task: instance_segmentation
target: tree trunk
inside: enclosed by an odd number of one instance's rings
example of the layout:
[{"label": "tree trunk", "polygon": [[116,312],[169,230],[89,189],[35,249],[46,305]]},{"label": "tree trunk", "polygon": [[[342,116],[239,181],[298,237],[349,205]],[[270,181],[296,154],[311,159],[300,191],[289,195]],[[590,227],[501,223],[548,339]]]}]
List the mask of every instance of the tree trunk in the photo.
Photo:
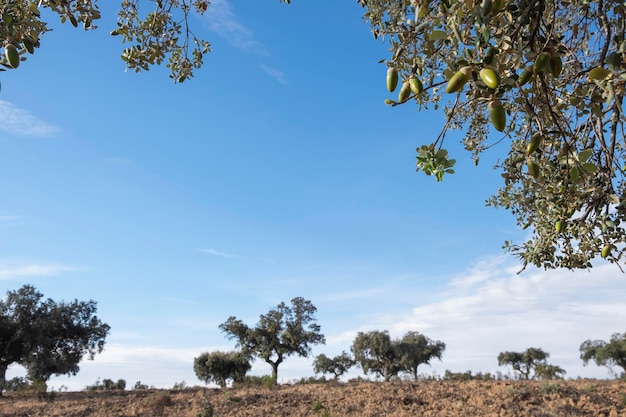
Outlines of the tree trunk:
[{"label": "tree trunk", "polygon": [[272,369],[272,379],[274,383],[274,385],[277,385],[277,372],[279,363],[277,362],[273,362],[271,363]]},{"label": "tree trunk", "polygon": [[2,364],[0,364],[0,398],[3,394],[4,388],[5,388],[6,380],[6,374],[8,367],[8,365]]}]

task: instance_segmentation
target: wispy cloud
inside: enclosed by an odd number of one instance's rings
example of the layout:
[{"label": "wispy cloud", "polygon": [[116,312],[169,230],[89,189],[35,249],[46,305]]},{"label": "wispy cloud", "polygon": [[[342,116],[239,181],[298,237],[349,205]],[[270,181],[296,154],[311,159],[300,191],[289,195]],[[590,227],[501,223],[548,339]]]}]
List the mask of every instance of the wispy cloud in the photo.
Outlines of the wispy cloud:
[{"label": "wispy cloud", "polygon": [[131,167],[135,166],[135,163],[131,160],[127,158],[121,157],[110,157],[112,158],[107,158],[103,161],[107,164],[116,166]]},{"label": "wispy cloud", "polygon": [[215,256],[229,258],[237,258],[240,256],[238,255],[229,253],[215,250],[214,249],[206,248],[202,248],[204,249],[199,249],[200,252],[209,254]]},{"label": "wispy cloud", "polygon": [[25,136],[46,137],[53,136],[59,132],[58,128],[39,119],[27,110],[21,109],[9,102],[0,100],[0,129],[14,135]]},{"label": "wispy cloud", "polygon": [[20,224],[26,219],[22,216],[10,215],[1,215],[0,213],[0,228],[7,227],[15,226]]},{"label": "wispy cloud", "polygon": [[0,280],[16,280],[25,278],[58,276],[66,272],[73,272],[81,270],[81,268],[71,266],[56,264],[34,263],[26,263],[0,262]]},{"label": "wispy cloud", "polygon": [[265,65],[260,65],[261,69],[268,75],[273,78],[277,81],[282,84],[287,84],[287,80],[285,75],[282,71],[272,68],[269,67]]},{"label": "wispy cloud", "polygon": [[241,23],[239,21],[227,0],[213,0],[203,17],[205,23],[209,29],[229,42],[234,47],[253,53],[260,55],[267,55],[266,51],[255,38],[251,30]]}]

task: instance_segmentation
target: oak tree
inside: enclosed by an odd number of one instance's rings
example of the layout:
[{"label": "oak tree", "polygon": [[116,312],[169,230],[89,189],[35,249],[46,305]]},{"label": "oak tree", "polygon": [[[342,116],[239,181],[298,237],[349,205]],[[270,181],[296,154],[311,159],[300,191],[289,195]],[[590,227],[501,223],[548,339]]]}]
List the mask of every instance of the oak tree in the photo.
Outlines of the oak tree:
[{"label": "oak tree", "polygon": [[530,373],[534,371],[539,367],[547,365],[546,359],[551,355],[539,348],[534,348],[532,347],[523,352],[517,352],[509,351],[501,352],[498,356],[498,366],[510,365],[514,371],[518,372],[521,379],[527,380],[535,377]]},{"label": "oak tree", "polygon": [[614,333],[608,342],[601,340],[587,340],[582,343],[580,347],[580,356],[586,366],[591,359],[599,366],[605,366],[611,370],[613,366],[618,366],[626,373],[626,332],[624,333]]},{"label": "oak tree", "polygon": [[317,375],[319,373],[326,374],[333,374],[336,381],[351,368],[357,363],[355,361],[349,353],[343,351],[340,355],[330,358],[324,354],[321,354],[315,357],[313,364],[314,371]]},{"label": "oak tree", "polygon": [[32,286],[26,285],[16,291],[8,291],[6,300],[0,300],[0,396],[6,380],[6,371],[11,364],[18,364],[25,367],[30,380],[45,383],[53,375],[75,375],[79,370],[79,362],[85,357],[92,360],[96,353],[102,352],[110,327],[96,316],[97,309],[95,301],[56,302],[51,299],[43,300],[43,295]]},{"label": "oak tree", "polygon": [[199,379],[206,383],[213,382],[223,388],[227,386],[228,381],[237,382],[242,382],[247,372],[251,369],[250,358],[241,352],[236,351],[226,352],[216,351],[209,353],[207,352],[194,359],[194,372]]},{"label": "oak tree", "polygon": [[292,298],[290,306],[282,302],[267,313],[260,316],[259,321],[254,327],[250,327],[234,316],[229,317],[226,322],[222,323],[219,327],[230,339],[235,339],[244,354],[260,358],[272,366],[272,379],[276,384],[278,368],[285,358],[292,355],[307,357],[312,353],[312,346],[325,343],[325,337],[321,332],[321,328],[316,322],[315,314],[317,309],[310,301],[300,297]]}]

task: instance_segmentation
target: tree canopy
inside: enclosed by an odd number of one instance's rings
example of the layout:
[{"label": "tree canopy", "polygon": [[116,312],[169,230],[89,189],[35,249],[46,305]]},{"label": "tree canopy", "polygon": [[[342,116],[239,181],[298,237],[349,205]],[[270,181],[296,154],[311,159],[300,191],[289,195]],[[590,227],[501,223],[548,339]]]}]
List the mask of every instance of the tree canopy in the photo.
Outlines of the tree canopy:
[{"label": "tree canopy", "polygon": [[8,291],[6,300],[0,302],[0,395],[5,384],[7,367],[13,364],[20,364],[26,368],[28,377],[33,381],[46,381],[53,375],[69,374],[74,376],[79,370],[79,363],[85,356],[90,359],[102,351],[110,328],[107,324],[101,322],[96,315],[96,303],[92,301],[55,302],[51,299],[43,300],[43,295],[30,285],[26,285],[16,291]]},{"label": "tree canopy", "polygon": [[215,351],[210,353],[207,352],[194,359],[194,372],[199,379],[206,383],[213,382],[223,388],[227,385],[228,381],[237,382],[242,382],[246,374],[251,368],[249,358],[241,352],[234,351],[228,352]]},{"label": "tree canopy", "polygon": [[417,370],[420,364],[429,364],[433,358],[441,359],[445,348],[445,343],[432,340],[418,332],[410,331],[400,339],[391,339],[388,331],[359,332],[352,344],[352,350],[355,360],[361,367],[365,374],[372,373],[381,377],[386,381],[396,376],[402,371],[411,374],[415,380],[419,379]]},{"label": "tree canopy", "polygon": [[330,358],[324,354],[321,354],[315,357],[313,364],[314,371],[317,375],[319,373],[326,374],[333,374],[336,381],[353,366],[357,363],[348,352],[342,351],[342,353],[332,358]]},{"label": "tree canopy", "polygon": [[550,370],[555,370],[546,368],[548,365],[546,361],[550,354],[539,348],[534,348],[532,347],[523,352],[517,352],[509,351],[501,352],[498,356],[498,366],[509,365],[513,368],[513,370],[518,372],[521,379],[527,380],[535,377],[531,372],[535,372],[536,375],[538,368],[539,372],[544,374]]},{"label": "tree canopy", "polygon": [[591,359],[599,366],[606,366],[611,370],[613,366],[618,366],[626,373],[626,331],[622,334],[618,333],[614,333],[608,342],[601,340],[586,340],[580,345],[581,358],[586,366]]},{"label": "tree canopy", "polygon": [[374,37],[383,39],[390,46],[390,55],[386,59],[388,89],[392,91],[399,87],[399,94],[386,102],[392,106],[414,102],[419,108],[442,107],[444,116],[440,135],[417,149],[417,169],[441,180],[445,173],[453,173],[454,162],[444,147],[447,134],[454,129],[464,130],[463,145],[478,164],[481,153],[497,145],[506,148],[497,167],[504,180],[502,187],[488,200],[487,205],[511,210],[521,228],[530,228],[533,237],[520,245],[505,241],[505,248],[520,258],[523,263],[546,268],[589,268],[593,258],[599,256],[613,262],[621,259],[624,253],[626,204],[624,118],[622,107],[625,79],[626,24],[624,3],[614,0],[474,0],[470,1],[390,0],[357,0],[365,9],[364,18],[371,26]]},{"label": "tree canopy", "polygon": [[[437,137],[417,148],[417,169],[440,180],[454,172],[455,161],[444,146],[451,130],[464,130],[462,144],[478,165],[482,153],[496,147],[502,149],[497,168],[504,180],[486,204],[511,211],[521,229],[529,228],[530,238],[524,242],[504,242],[504,248],[521,259],[522,264],[548,268],[589,268],[597,256],[618,264],[625,254],[626,172],[623,101],[626,78],[626,6],[618,0],[473,0],[454,2],[447,0],[358,0],[375,37],[389,44],[390,55],[384,58],[388,90],[399,93],[386,101],[393,106],[414,103],[420,108],[442,108],[442,129]],[[166,62],[173,80],[180,83],[192,76],[210,50],[209,42],[196,36],[189,24],[190,13],[205,13],[211,6],[210,0],[121,0],[117,26],[110,31],[126,45],[121,56],[130,70],[141,71]],[[45,32],[51,30],[42,16],[57,15],[61,21],[92,30],[101,16],[96,0],[0,0],[0,48],[4,49],[0,63],[5,69],[13,69],[41,46]]]},{"label": "tree canopy", "polygon": [[325,337],[321,332],[321,328],[316,322],[315,314],[318,309],[309,301],[299,296],[291,300],[291,307],[282,302],[268,313],[261,315],[256,327],[250,327],[234,316],[229,317],[226,322],[222,323],[219,327],[230,339],[235,339],[244,354],[260,358],[272,366],[272,379],[277,382],[278,367],[287,356],[296,355],[302,357],[307,357],[311,354],[313,345],[325,344]]}]

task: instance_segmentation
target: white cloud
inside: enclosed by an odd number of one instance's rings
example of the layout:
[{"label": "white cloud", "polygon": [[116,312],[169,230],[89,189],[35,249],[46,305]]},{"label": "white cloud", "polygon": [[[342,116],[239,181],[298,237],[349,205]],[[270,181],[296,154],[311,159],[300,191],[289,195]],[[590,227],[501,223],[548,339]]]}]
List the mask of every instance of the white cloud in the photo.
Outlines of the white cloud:
[{"label": "white cloud", "polygon": [[231,8],[228,0],[213,0],[210,5],[206,13],[203,15],[204,21],[209,29],[228,41],[233,47],[261,55],[267,55],[267,53],[255,38],[251,30],[239,22]]},{"label": "white cloud", "polygon": [[80,268],[65,265],[55,264],[32,263],[24,264],[18,264],[11,262],[0,262],[0,280],[12,280],[33,277],[43,277],[56,276],[68,272],[72,272],[80,270]]},{"label": "white cloud", "polygon": [[447,292],[437,296],[428,304],[416,306],[410,314],[377,324],[389,329],[395,338],[410,330],[420,331],[432,338],[444,341],[448,345],[443,364],[432,367],[439,370],[498,370],[496,358],[499,352],[506,350],[522,351],[529,347],[539,347],[551,353],[551,362],[567,370],[569,376],[607,376],[606,371],[593,366],[583,368],[578,349],[585,339],[608,339],[612,333],[623,330],[623,324],[626,320],[626,278],[614,265],[604,264],[589,271],[575,271],[555,270],[549,271],[529,270],[518,276],[502,260],[479,263],[464,275],[453,280]]},{"label": "white cloud", "polygon": [[273,78],[277,81],[282,84],[287,84],[287,82],[285,74],[281,71],[273,68],[268,67],[265,65],[260,65],[261,69],[268,75]]},{"label": "white cloud", "polygon": [[223,252],[208,248],[203,248],[205,249],[199,249],[199,251],[205,253],[216,256],[228,258],[237,258],[240,256],[239,255]]},{"label": "white cloud", "polygon": [[57,134],[60,129],[39,119],[28,111],[18,108],[11,103],[6,101],[0,100],[0,129],[14,135],[25,136],[48,137]]}]

